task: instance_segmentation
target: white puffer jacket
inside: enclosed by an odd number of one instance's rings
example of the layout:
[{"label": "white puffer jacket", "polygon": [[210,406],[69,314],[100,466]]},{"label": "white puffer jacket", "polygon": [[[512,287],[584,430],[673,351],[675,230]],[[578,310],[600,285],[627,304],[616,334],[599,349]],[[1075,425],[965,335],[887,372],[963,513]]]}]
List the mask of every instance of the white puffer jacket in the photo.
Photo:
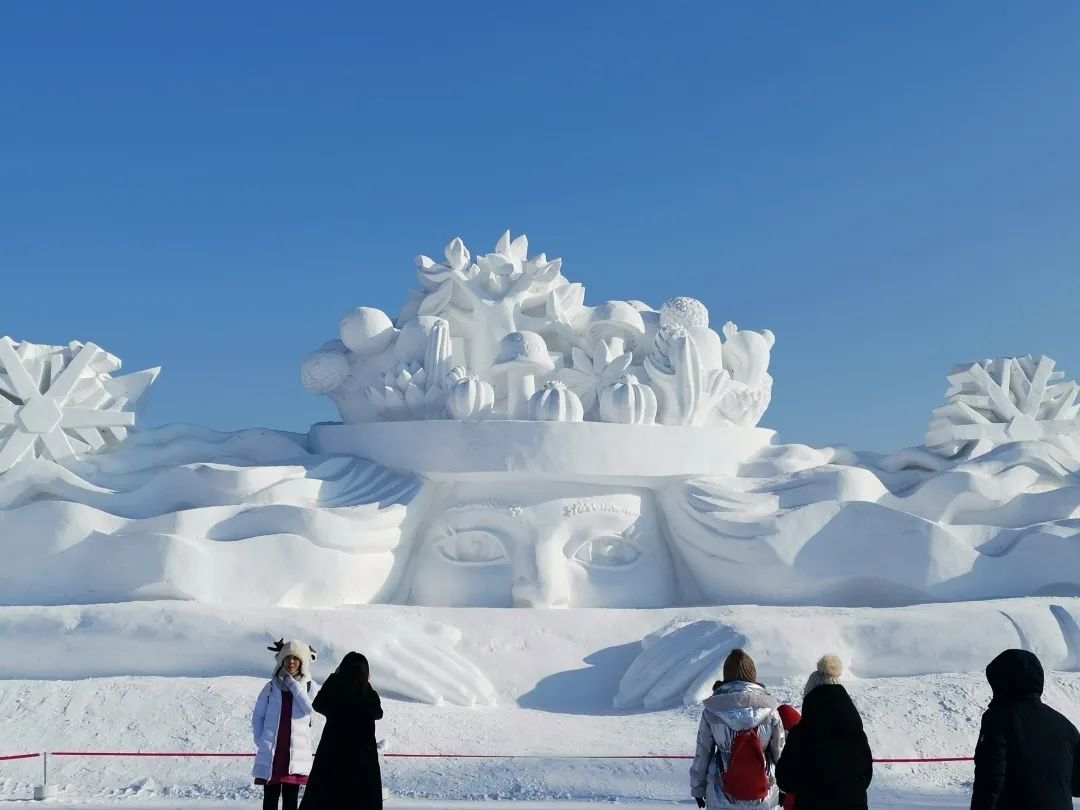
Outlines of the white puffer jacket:
[{"label": "white puffer jacket", "polygon": [[[310,678],[310,665],[316,656],[309,646],[300,642],[289,642],[278,651],[276,657],[275,677],[263,687],[256,701],[252,717],[252,732],[257,751],[252,773],[255,778],[270,780],[283,701],[282,683],[288,688],[292,696],[292,705],[290,735],[290,752],[288,774],[309,775],[313,759],[312,731],[313,701],[320,687]],[[302,661],[299,677],[277,677],[285,658],[291,655]]]},{"label": "white puffer jacket", "polygon": [[[785,737],[782,722],[777,709],[778,703],[762,686],[741,681],[734,681],[722,685],[715,694],[704,701],[704,711],[699,725],[695,758],[690,770],[691,782],[691,796],[706,799],[706,810],[720,810],[724,808],[772,808],[778,804],[779,792],[775,782],[775,766],[781,755]],[[725,794],[717,778],[729,766],[732,744],[738,731],[754,729],[760,737],[766,756],[769,779],[772,786],[769,796],[763,801],[735,801]]]}]

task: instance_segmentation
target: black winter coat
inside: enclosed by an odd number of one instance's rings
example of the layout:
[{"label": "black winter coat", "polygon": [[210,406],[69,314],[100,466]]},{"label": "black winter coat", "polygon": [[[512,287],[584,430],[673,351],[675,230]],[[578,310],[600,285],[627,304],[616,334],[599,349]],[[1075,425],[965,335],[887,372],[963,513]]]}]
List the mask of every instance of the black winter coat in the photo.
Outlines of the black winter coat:
[{"label": "black winter coat", "polygon": [[872,755],[859,713],[845,688],[840,685],[822,685],[813,689],[804,699],[801,722],[790,731],[776,770],[777,783],[783,792],[795,795],[796,810],[867,810],[867,791],[872,779]]},{"label": "black winter coat", "polygon": [[975,777],[971,810],[1072,810],[1072,796],[1080,796],[1080,734],[1069,720],[1041,702],[1044,683],[1043,669],[1036,655],[1022,650],[1007,650],[993,660],[986,669],[987,679],[993,691],[993,699],[984,715],[975,755]]},{"label": "black winter coat", "polygon": [[301,806],[302,810],[382,810],[382,782],[375,736],[375,721],[383,717],[379,695],[367,684],[357,691],[334,675],[329,677],[314,700],[314,710],[326,716],[326,724],[316,752]]}]

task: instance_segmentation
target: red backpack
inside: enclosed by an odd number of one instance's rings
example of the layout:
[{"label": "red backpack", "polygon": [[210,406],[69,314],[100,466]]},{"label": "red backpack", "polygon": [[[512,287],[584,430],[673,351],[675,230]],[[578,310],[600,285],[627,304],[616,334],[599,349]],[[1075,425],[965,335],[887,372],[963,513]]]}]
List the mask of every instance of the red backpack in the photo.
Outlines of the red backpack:
[{"label": "red backpack", "polygon": [[719,777],[720,785],[727,796],[736,801],[763,801],[769,797],[771,790],[764,747],[761,738],[756,729],[739,730],[735,735],[732,744],[729,766]]}]

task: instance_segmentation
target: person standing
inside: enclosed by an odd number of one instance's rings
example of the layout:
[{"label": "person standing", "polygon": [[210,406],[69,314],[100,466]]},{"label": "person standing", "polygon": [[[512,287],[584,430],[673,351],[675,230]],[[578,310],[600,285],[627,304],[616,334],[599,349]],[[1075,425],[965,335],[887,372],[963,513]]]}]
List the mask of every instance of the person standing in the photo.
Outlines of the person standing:
[{"label": "person standing", "polygon": [[777,781],[782,791],[796,796],[796,810],[868,810],[867,792],[872,779],[872,755],[860,714],[840,680],[842,672],[841,662],[834,656],[823,656],[805,686],[801,719],[791,730],[776,770]]},{"label": "person standing", "polygon": [[1044,671],[1037,656],[1026,650],[1012,649],[1001,653],[986,667],[986,676],[994,695],[983,717],[975,755],[975,774],[971,810],[1072,810],[1072,797],[1080,796],[1080,733],[1068,719],[1043,703]]},{"label": "person standing", "polygon": [[[789,739],[791,730],[797,726],[801,719],[801,715],[793,706],[786,704],[781,704],[778,709],[785,733],[785,740]],[[785,810],[795,810],[796,802],[796,794],[780,792],[780,806]]]},{"label": "person standing", "polygon": [[354,808],[382,810],[382,781],[375,732],[375,721],[384,717],[379,696],[370,683],[369,661],[359,652],[348,652],[337,669],[326,681],[314,702],[314,709],[326,717],[326,724],[319,744],[301,805],[301,810],[348,810]]},{"label": "person standing", "polygon": [[312,735],[313,699],[317,697],[319,688],[310,675],[310,665],[317,657],[316,652],[304,642],[280,640],[267,649],[275,653],[275,667],[273,677],[262,689],[256,701],[252,717],[252,732],[257,751],[253,772],[255,784],[264,786],[263,810],[277,810],[280,799],[283,810],[296,810],[300,786],[305,785],[312,763]]},{"label": "person standing", "polygon": [[772,808],[777,805],[778,795],[774,777],[774,768],[784,746],[784,731],[777,709],[778,703],[757,680],[756,667],[751,657],[741,649],[735,649],[726,658],[723,670],[723,680],[705,701],[698,732],[695,758],[690,770],[691,794],[699,807],[711,810],[733,807]]}]

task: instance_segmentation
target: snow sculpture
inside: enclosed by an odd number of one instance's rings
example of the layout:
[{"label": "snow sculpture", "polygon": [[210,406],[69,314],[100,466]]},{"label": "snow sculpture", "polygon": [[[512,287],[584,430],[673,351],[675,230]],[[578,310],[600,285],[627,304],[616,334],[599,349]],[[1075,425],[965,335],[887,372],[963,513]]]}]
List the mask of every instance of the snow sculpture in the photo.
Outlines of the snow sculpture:
[{"label": "snow sculpture", "polygon": [[529,400],[529,417],[534,421],[563,422],[583,422],[583,408],[580,399],[561,382],[557,381],[550,381]]},{"label": "snow sculpture", "polygon": [[505,375],[507,396],[506,412],[509,419],[526,419],[528,402],[536,389],[536,376],[552,370],[554,365],[547,351],[546,344],[540,335],[530,332],[511,332],[502,338],[496,363],[490,367],[494,375]]},{"label": "snow sculpture", "polygon": [[301,436],[258,430],[227,434],[190,426],[173,425],[137,433],[114,452],[90,455],[70,466],[23,464],[0,476],[0,555],[9,562],[0,569],[0,605],[30,605],[47,600],[70,604],[166,599],[232,606],[331,607],[391,600],[401,583],[414,523],[428,510],[419,478],[399,474],[361,458],[309,454]]},{"label": "snow sculpture", "polygon": [[[585,289],[562,276],[562,262],[542,254],[529,258],[527,237],[511,238],[509,231],[500,238],[494,252],[473,259],[461,239],[454,239],[445,249],[443,262],[420,255],[416,270],[423,289],[412,296],[394,324],[383,311],[361,307],[344,315],[338,337],[309,355],[300,368],[302,381],[311,393],[332,397],[345,423],[456,419],[532,420],[529,399],[553,379],[565,384],[580,403],[584,421],[675,426],[723,425],[751,429],[759,423],[770,401],[772,380],[767,372],[773,333],[740,331],[729,322],[722,337],[709,326],[709,312],[699,300],[675,297],[656,310],[639,301],[607,301],[593,308],[584,305]],[[465,403],[475,394],[483,401],[487,391],[470,384],[451,397],[446,371],[457,365],[493,391],[491,408]],[[624,374],[635,378],[633,405],[601,406],[605,390],[619,388]]]},{"label": "snow sculpture", "polygon": [[572,351],[572,367],[560,370],[559,379],[568,385],[579,397],[585,413],[592,413],[598,402],[600,392],[616,383],[630,367],[633,357],[630,352],[616,353],[615,349],[601,338],[593,346],[591,354],[575,346]]},{"label": "snow sculpture", "polygon": [[447,394],[447,408],[451,418],[463,421],[468,421],[486,418],[490,415],[494,404],[494,389],[490,384],[481,380],[475,375],[468,375],[463,378],[453,382]]},{"label": "snow sculpture", "polygon": [[420,537],[408,600],[412,604],[447,606],[534,607],[659,607],[676,602],[674,567],[653,497],[647,490],[598,486],[580,482],[550,483],[541,489],[528,482],[464,482],[456,484],[437,508],[426,532]]},{"label": "snow sculpture", "polygon": [[160,371],[157,367],[118,378],[111,375],[121,367],[120,360],[91,343],[72,342],[67,347],[17,343],[8,337],[0,337],[0,473],[6,472],[22,459],[43,457],[62,463],[75,456],[118,447],[135,422],[135,411],[141,398]]},{"label": "snow sculpture", "polygon": [[622,676],[614,703],[616,709],[644,708],[651,710],[677,705],[693,705],[710,695],[714,681],[721,679],[724,660],[733,647],[745,648],[758,659],[760,678],[771,683],[804,675],[805,661],[813,661],[823,648],[837,652],[845,662],[845,669],[858,678],[891,678],[980,671],[1001,649],[1020,646],[1037,653],[1048,669],[1074,670],[1078,659],[1080,599],[1048,600],[1034,599],[888,608],[863,609],[721,608],[718,616],[677,617],[642,639],[642,651]]},{"label": "snow sculpture", "polygon": [[949,458],[979,456],[998,445],[1018,441],[1048,441],[1074,453],[1080,449],[1080,406],[1076,400],[1080,388],[1075,381],[1065,381],[1063,372],[1055,371],[1055,361],[1049,357],[1028,355],[1024,357],[1000,358],[955,366],[948,376],[951,386],[946,392],[947,404],[936,409],[926,437],[927,446]]},{"label": "snow sculpture", "polygon": [[771,350],[775,342],[775,337],[769,329],[756,332],[741,330],[732,322],[727,322],[722,329],[725,337],[723,364],[732,381],[722,395],[718,407],[721,415],[740,425],[756,425],[763,415],[771,400],[772,378],[767,372]]},{"label": "snow sculpture", "polygon": [[606,422],[634,424],[654,424],[657,411],[657,403],[655,395],[650,388],[641,384],[633,374],[623,374],[616,383],[603,389],[600,400],[600,411],[601,419]]}]

